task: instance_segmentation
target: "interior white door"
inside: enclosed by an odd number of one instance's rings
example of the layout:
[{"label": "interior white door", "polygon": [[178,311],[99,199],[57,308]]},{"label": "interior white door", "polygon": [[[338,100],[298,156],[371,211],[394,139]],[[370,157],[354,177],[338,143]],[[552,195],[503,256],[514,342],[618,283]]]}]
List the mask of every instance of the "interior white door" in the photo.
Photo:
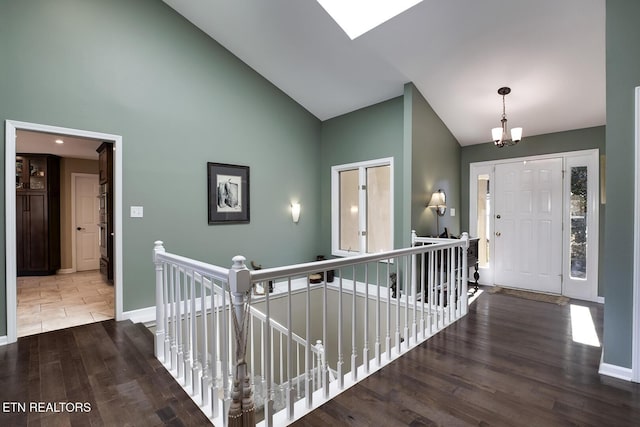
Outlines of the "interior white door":
[{"label": "interior white door", "polygon": [[495,245],[495,284],[503,286],[560,294],[562,290],[562,164],[562,157],[529,161],[523,161],[496,165],[495,180],[494,241]]},{"label": "interior white door", "polygon": [[99,191],[98,175],[74,175],[75,187],[75,217],[76,261],[76,271],[96,270],[99,269],[100,252],[99,249],[99,201],[98,197]]}]

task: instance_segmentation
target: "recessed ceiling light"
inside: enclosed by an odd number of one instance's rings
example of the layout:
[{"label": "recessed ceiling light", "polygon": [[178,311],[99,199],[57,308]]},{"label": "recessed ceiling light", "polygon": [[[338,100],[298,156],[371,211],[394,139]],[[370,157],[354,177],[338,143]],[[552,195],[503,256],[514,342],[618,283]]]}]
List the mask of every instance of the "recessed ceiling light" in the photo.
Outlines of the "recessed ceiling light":
[{"label": "recessed ceiling light", "polygon": [[417,4],[423,0],[396,0],[392,1],[386,0],[317,0],[319,3],[352,40],[378,26]]},{"label": "recessed ceiling light", "polygon": [[57,144],[62,144],[65,142],[61,139],[56,139],[55,142]]}]

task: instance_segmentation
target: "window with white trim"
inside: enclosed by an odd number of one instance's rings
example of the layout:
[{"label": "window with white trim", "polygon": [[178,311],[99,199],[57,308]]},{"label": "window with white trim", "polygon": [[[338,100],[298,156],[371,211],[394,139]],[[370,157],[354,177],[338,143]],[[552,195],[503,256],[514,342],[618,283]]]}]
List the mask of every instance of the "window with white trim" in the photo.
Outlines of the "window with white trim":
[{"label": "window with white trim", "polygon": [[346,256],[367,253],[377,253],[393,249],[393,157],[335,166],[332,167],[332,254],[338,256]]}]

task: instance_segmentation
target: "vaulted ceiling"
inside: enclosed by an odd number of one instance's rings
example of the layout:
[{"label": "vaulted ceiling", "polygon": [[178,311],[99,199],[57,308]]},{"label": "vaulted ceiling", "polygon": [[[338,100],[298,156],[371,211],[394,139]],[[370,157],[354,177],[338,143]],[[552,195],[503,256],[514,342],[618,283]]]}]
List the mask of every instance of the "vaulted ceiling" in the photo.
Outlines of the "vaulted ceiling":
[{"label": "vaulted ceiling", "polygon": [[320,119],[325,120],[402,94],[405,82],[413,82],[462,146],[490,141],[490,129],[499,125],[503,99],[496,92],[500,86],[509,86],[513,90],[506,98],[506,111],[510,127],[523,126],[525,136],[601,125],[605,124],[605,0],[425,0],[407,11],[354,40],[350,39],[315,0],[163,0],[169,5]]}]

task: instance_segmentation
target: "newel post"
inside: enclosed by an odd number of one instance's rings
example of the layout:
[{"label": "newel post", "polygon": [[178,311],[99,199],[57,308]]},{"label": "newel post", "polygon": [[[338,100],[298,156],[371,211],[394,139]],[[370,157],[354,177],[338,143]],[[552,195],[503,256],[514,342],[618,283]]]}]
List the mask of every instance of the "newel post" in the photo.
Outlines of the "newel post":
[{"label": "newel post", "polygon": [[164,319],[165,315],[164,311],[165,307],[164,295],[163,270],[163,265],[158,255],[165,252],[165,248],[163,246],[163,242],[158,240],[154,242],[153,257],[153,261],[155,265],[156,285],[155,297],[156,311],[155,353],[156,358],[164,363],[165,361],[165,350],[164,346],[165,334],[164,327],[165,323]]},{"label": "newel post", "polygon": [[233,325],[235,334],[235,367],[233,388],[231,396],[232,400],[229,410],[227,423],[228,427],[255,426],[255,409],[248,370],[245,358],[250,320],[249,312],[251,292],[251,274],[245,263],[246,258],[238,255],[233,258],[233,264],[229,272],[229,288],[231,296]]}]

